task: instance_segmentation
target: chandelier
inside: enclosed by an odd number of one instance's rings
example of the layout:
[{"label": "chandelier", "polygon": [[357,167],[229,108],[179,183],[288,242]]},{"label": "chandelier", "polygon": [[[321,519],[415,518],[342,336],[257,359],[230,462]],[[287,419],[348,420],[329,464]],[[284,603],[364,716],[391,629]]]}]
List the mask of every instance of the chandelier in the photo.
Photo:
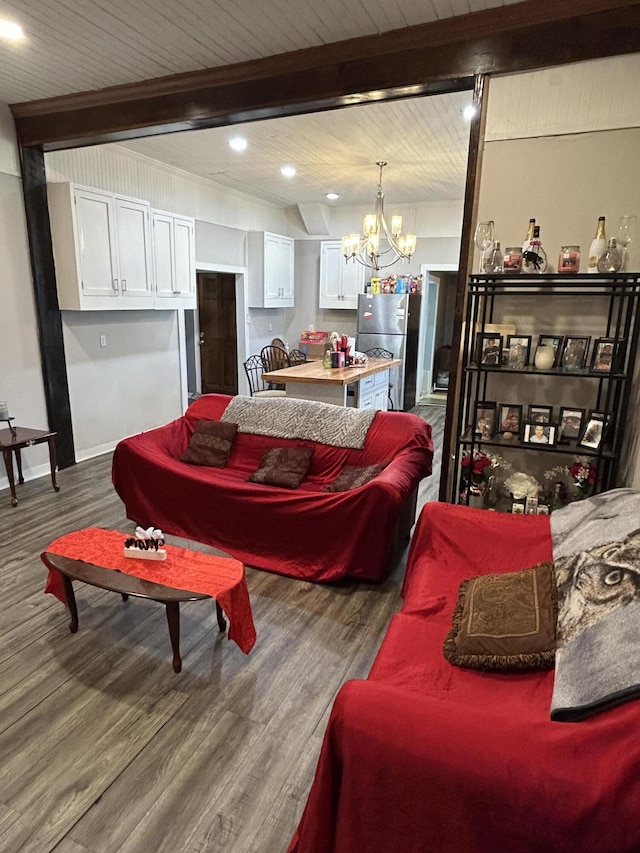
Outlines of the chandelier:
[{"label": "chandelier", "polygon": [[412,234],[402,235],[402,216],[392,215],[390,230],[387,224],[384,213],[384,194],[382,190],[382,170],[388,163],[379,160],[376,164],[380,170],[378,189],[375,202],[375,212],[366,214],[363,221],[363,237],[356,232],[342,237],[342,248],[346,263],[351,259],[376,270],[390,266],[398,261],[408,260],[416,250],[417,237]]}]

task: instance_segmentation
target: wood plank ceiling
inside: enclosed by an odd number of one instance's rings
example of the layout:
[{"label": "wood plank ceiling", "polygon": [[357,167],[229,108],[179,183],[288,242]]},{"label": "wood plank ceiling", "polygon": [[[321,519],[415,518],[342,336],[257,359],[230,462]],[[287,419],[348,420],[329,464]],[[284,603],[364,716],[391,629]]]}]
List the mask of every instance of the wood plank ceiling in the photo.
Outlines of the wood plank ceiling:
[{"label": "wood plank ceiling", "polygon": [[0,18],[13,20],[25,29],[25,40],[16,43],[0,42],[0,102],[13,103],[52,97],[233,64],[364,36],[369,36],[450,17],[513,4],[516,0],[322,0],[271,0],[267,3],[253,0],[180,0],[135,0],[1,0]]}]

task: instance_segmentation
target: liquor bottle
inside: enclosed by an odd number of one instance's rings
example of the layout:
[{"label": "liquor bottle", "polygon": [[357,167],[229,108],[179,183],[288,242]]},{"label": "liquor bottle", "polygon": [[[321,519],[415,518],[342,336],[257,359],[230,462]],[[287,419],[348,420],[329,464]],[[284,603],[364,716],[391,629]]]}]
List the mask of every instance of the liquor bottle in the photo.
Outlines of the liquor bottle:
[{"label": "liquor bottle", "polygon": [[604,255],[607,249],[607,242],[605,234],[605,216],[600,216],[598,220],[597,230],[595,236],[590,245],[588,257],[588,273],[598,273],[598,261],[601,256]]},{"label": "liquor bottle", "polygon": [[522,248],[523,253],[529,249],[530,243],[534,238],[535,218],[530,218],[526,237],[524,242]]},{"label": "liquor bottle", "polygon": [[525,247],[523,247],[522,268],[523,273],[542,273],[546,272],[547,266],[547,258],[546,253],[542,246],[540,238],[540,226],[535,225],[533,228],[533,237],[525,243]]},{"label": "liquor bottle", "polygon": [[616,238],[610,238],[608,242],[607,248],[605,253],[599,257],[597,267],[599,273],[607,273],[618,272],[622,266],[622,256],[617,247],[617,242]]},{"label": "liquor bottle", "polygon": [[484,272],[488,274],[495,273],[500,273],[504,272],[503,257],[500,242],[496,241],[492,249],[488,253],[483,265]]}]

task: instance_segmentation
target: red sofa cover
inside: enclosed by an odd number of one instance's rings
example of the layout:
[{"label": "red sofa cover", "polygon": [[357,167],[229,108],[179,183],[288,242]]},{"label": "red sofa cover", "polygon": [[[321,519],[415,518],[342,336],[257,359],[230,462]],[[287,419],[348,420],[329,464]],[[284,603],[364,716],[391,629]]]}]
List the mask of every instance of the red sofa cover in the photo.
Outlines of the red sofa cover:
[{"label": "red sofa cover", "polygon": [[[218,547],[248,565],[311,581],[333,581],[343,577],[380,581],[387,572],[400,537],[407,537],[413,524],[417,484],[431,472],[433,449],[430,424],[409,413],[377,412],[361,450],[347,449],[301,440],[289,440],[238,432],[227,467],[220,469],[186,464],[178,458],[187,445],[199,419],[219,419],[231,399],[228,395],[209,394],[197,399],[182,417],[163,427],[122,440],[115,449],[112,470],[113,485],[125,504],[128,517],[145,528],[153,524],[164,531]],[[298,489],[294,490],[246,482],[250,474],[257,469],[266,448],[292,445],[315,446],[311,469]],[[390,463],[377,477],[357,489],[338,493],[322,491],[346,465],[370,465],[382,462]]]},{"label": "red sofa cover", "polygon": [[489,673],[455,668],[445,660],[442,651],[460,581],[472,575],[521,569],[552,558],[549,517],[507,515],[445,504],[426,504],[416,527],[408,560],[402,611],[394,617],[367,680],[346,682],[335,699],[310,795],[288,853],[427,853],[638,853],[640,846],[640,703],[633,701],[578,723],[551,722],[549,715],[554,672]]}]

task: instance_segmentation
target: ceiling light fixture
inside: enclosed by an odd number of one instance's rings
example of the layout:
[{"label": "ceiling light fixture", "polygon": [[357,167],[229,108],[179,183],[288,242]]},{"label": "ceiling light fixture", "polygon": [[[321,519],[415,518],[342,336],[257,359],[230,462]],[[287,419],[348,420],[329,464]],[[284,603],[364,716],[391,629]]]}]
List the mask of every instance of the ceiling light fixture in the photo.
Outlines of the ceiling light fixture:
[{"label": "ceiling light fixture", "polygon": [[247,150],[248,143],[246,139],[242,137],[234,137],[229,140],[228,144],[234,151],[241,152]]},{"label": "ceiling light fixture", "polygon": [[[384,195],[382,191],[382,170],[388,163],[379,160],[377,164],[380,170],[378,189],[375,202],[375,212],[366,214],[363,223],[363,238],[356,232],[342,237],[342,249],[347,262],[351,259],[376,270],[390,266],[399,260],[408,260],[416,250],[417,236],[412,234],[402,235],[402,216],[393,215],[391,219],[391,229],[387,225],[384,213]],[[381,248],[381,239],[386,240],[387,248]]]},{"label": "ceiling light fixture", "polygon": [[330,192],[326,194],[326,198],[329,200],[334,201],[339,199],[340,198],[340,194],[335,192]]},{"label": "ceiling light fixture", "polygon": [[24,38],[24,31],[19,25],[7,20],[0,20],[0,37],[12,40],[19,40]]},{"label": "ceiling light fixture", "polygon": [[288,178],[293,178],[296,174],[296,170],[293,166],[286,165],[281,167],[281,171],[282,175]]}]

